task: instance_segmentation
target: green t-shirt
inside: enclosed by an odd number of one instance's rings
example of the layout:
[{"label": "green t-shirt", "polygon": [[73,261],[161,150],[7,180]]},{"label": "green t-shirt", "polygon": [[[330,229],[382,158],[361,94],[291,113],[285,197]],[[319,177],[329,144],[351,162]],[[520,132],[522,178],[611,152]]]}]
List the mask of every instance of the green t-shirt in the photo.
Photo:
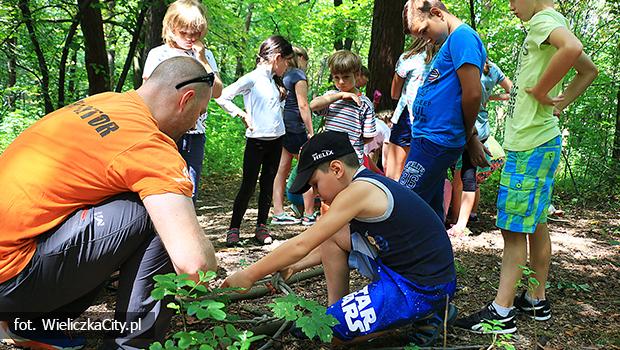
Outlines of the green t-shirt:
[{"label": "green t-shirt", "polygon": [[[541,145],[561,134],[558,124],[558,118],[553,115],[553,106],[543,106],[529,94],[525,92],[526,88],[535,87],[557,49],[547,42],[549,35],[559,27],[569,27],[569,23],[563,15],[553,9],[545,9],[535,14],[529,22],[530,27],[521,49],[517,68],[516,81],[511,92],[508,114],[506,119],[504,148],[511,151],[524,151],[532,149]],[[549,96],[556,96],[561,92],[561,81],[549,92]]]}]

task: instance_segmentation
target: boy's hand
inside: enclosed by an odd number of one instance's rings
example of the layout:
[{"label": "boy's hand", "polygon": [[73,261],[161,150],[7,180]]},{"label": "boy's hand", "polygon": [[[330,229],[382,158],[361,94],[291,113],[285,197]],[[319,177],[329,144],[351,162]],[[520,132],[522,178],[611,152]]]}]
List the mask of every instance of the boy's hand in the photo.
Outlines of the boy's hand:
[{"label": "boy's hand", "polygon": [[470,140],[467,145],[467,149],[469,154],[472,165],[480,167],[489,167],[490,165],[486,158],[485,154],[492,156],[491,152],[481,143],[477,136],[473,136]]},{"label": "boy's hand", "polygon": [[532,88],[526,88],[525,91],[533,97],[540,103],[543,105],[548,105],[553,106],[560,102],[564,101],[564,96],[560,95],[556,97],[551,97],[547,95],[549,94],[543,94],[539,93],[534,87]]},{"label": "boy's hand", "polygon": [[296,272],[294,268],[291,265],[285,268],[284,268],[278,272],[284,281],[286,281]]},{"label": "boy's hand", "polygon": [[361,99],[360,99],[358,95],[353,93],[347,92],[341,92],[341,99],[346,100],[350,100],[354,101],[357,105],[361,107],[362,105]]},{"label": "boy's hand", "polygon": [[254,129],[250,117],[246,112],[243,111],[239,113],[238,116],[242,121],[245,127],[251,131],[255,130]]},{"label": "boy's hand", "polygon": [[246,293],[250,290],[254,283],[247,275],[243,269],[227,277],[226,279],[220,287],[221,288],[227,288],[231,287],[233,288],[237,287],[240,288],[244,288],[244,290],[238,292],[243,294]]}]

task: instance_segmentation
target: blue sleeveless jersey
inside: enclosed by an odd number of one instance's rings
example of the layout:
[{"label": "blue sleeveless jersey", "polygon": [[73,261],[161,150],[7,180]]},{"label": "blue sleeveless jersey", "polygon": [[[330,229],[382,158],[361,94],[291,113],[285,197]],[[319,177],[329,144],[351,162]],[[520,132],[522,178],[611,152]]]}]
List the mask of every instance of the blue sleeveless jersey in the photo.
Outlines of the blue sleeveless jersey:
[{"label": "blue sleeveless jersey", "polygon": [[379,260],[390,269],[409,280],[418,284],[429,286],[453,282],[456,277],[452,247],[444,225],[431,207],[414,192],[394,181],[367,169],[363,169],[354,176],[353,181],[366,181],[373,184],[383,190],[388,198],[388,208],[382,216],[374,218],[356,218],[350,222],[350,229],[352,234],[356,232],[365,237],[368,241],[377,251]]}]

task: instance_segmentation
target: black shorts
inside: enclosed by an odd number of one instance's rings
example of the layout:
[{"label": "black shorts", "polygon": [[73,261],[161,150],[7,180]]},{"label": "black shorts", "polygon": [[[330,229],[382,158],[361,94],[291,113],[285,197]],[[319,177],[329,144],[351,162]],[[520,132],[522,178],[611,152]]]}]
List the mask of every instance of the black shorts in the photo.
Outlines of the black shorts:
[{"label": "black shorts", "polygon": [[307,135],[304,131],[304,133],[286,133],[283,137],[283,146],[289,153],[294,154],[299,154],[301,147],[308,139]]}]

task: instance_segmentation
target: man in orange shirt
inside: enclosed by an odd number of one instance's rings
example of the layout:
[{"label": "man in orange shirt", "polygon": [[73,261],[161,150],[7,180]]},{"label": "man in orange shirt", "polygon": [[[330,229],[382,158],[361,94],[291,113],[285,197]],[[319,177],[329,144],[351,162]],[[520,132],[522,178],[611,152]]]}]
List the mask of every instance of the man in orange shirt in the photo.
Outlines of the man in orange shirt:
[{"label": "man in orange shirt", "polygon": [[124,93],[103,93],[79,101],[47,115],[22,133],[0,156],[0,253],[0,322],[0,337],[22,347],[41,349],[80,348],[83,344],[44,333],[41,326],[44,320],[79,315],[90,305],[99,290],[114,271],[121,270],[116,306],[115,321],[139,323],[139,330],[122,330],[106,341],[111,348],[147,348],[150,342],[163,338],[172,313],[165,302],[152,300],[153,275],[173,272],[186,273],[195,278],[199,270],[216,270],[217,264],[213,247],[198,224],[192,201],[192,186],[185,163],[176,149],[175,141],[194,125],[210,99],[213,74],[207,74],[201,64],[189,57],[175,57],[161,63],[141,88]]}]

